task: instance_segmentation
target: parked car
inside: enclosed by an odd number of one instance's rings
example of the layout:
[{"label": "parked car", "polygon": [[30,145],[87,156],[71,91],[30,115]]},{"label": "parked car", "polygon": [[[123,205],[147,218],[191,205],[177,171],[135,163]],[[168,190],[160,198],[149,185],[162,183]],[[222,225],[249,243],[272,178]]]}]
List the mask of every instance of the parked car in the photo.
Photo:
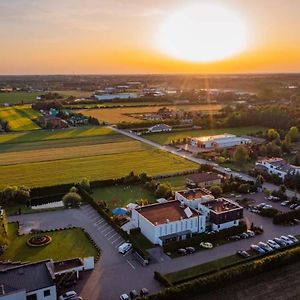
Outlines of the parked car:
[{"label": "parked car", "polygon": [[267,243],[271,248],[276,249],[280,249],[278,248],[282,247],[273,240],[268,240]]},{"label": "parked car", "polygon": [[262,208],[267,205],[266,204],[266,203],[261,203],[256,206],[258,208]]},{"label": "parked car", "polygon": [[213,244],[209,242],[201,242],[200,245],[201,246],[204,248],[208,249],[212,249],[213,248]]},{"label": "parked car", "polygon": [[224,168],[224,171],[229,172],[233,171],[229,168]]},{"label": "parked car", "polygon": [[246,251],[241,250],[237,251],[237,254],[243,258],[247,258],[251,256],[250,255],[247,251]]},{"label": "parked car", "polygon": [[298,205],[299,204],[293,204],[289,206],[291,210],[292,209],[295,209]]},{"label": "parked car", "polygon": [[286,236],[295,243],[299,241],[298,240],[295,236],[291,235]]},{"label": "parked car", "polygon": [[247,230],[247,233],[249,237],[251,237],[255,236],[255,233],[251,230]]},{"label": "parked car", "polygon": [[130,296],[129,298],[128,294],[122,294],[119,299],[122,300],[130,300]]},{"label": "parked car", "polygon": [[178,250],[177,248],[177,253],[181,255],[186,255],[187,254],[187,250],[183,248],[179,248]]},{"label": "parked car", "polygon": [[298,219],[293,219],[293,221],[295,224],[299,224],[300,222],[300,220]]},{"label": "parked car", "polygon": [[300,205],[297,205],[297,207],[295,207],[295,210],[300,210]]},{"label": "parked car", "polygon": [[263,242],[259,242],[258,245],[260,247],[266,251],[267,252],[272,252],[273,250],[269,245]]},{"label": "parked car", "polygon": [[288,200],[281,202],[282,207],[283,206],[287,206],[288,205],[290,201]]},{"label": "parked car", "polygon": [[286,246],[287,244],[285,241],[280,238],[274,238],[274,241],[281,246]]},{"label": "parked car", "polygon": [[262,254],[266,252],[266,251],[257,245],[253,244],[250,246],[251,249],[260,254]]},{"label": "parked car", "polygon": [[124,254],[130,250],[132,249],[132,244],[127,242],[126,242],[122,244],[118,247],[118,252],[122,254]]},{"label": "parked car", "polygon": [[149,292],[147,288],[142,288],[140,291],[140,296],[144,296],[149,294]]},{"label": "parked car", "polygon": [[245,239],[249,237],[247,233],[245,232],[242,233],[238,236],[244,239]]},{"label": "parked car", "polygon": [[230,236],[229,235],[228,240],[235,241],[239,240],[242,238],[240,236],[236,235],[232,236]]},{"label": "parked car", "polygon": [[290,245],[294,243],[292,240],[285,236],[281,236],[280,238],[285,241],[287,245]]},{"label": "parked car", "polygon": [[196,249],[193,247],[186,247],[185,250],[188,251],[186,252],[190,254],[195,253]]},{"label": "parked car", "polygon": [[74,291],[69,291],[59,296],[59,300],[65,300],[74,299],[72,298],[77,297],[77,293]]},{"label": "parked car", "polygon": [[272,209],[273,208],[272,205],[266,205],[262,207],[264,208],[262,209],[266,209],[264,210],[268,209]]},{"label": "parked car", "polygon": [[133,299],[137,298],[139,296],[138,292],[134,289],[135,290],[131,290],[129,296],[130,294],[130,298]]}]

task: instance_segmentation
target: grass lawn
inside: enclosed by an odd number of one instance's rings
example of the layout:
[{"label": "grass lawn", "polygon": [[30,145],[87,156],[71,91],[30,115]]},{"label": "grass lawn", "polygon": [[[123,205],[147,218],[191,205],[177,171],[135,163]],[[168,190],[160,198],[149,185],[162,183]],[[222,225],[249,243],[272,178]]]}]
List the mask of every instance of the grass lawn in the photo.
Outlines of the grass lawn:
[{"label": "grass lawn", "polygon": [[154,142],[161,144],[169,144],[172,140],[177,139],[181,139],[189,137],[196,137],[212,135],[228,133],[229,134],[241,135],[245,135],[253,133],[260,131],[265,131],[266,129],[265,127],[257,126],[252,126],[248,127],[226,128],[211,129],[199,130],[190,130],[176,131],[168,133],[161,133],[149,134],[142,136],[145,138]]},{"label": "grass lawn", "polygon": [[106,202],[108,206],[111,210],[117,207],[125,207],[129,203],[134,203],[142,199],[147,200],[151,203],[155,202],[156,197],[149,191],[143,188],[142,186],[138,185],[127,186],[123,185],[114,185],[116,186],[111,186],[99,188],[93,190],[93,197],[97,202],[101,200]]},{"label": "grass lawn", "polygon": [[175,177],[170,177],[158,180],[160,181],[158,182],[165,183],[169,183],[174,191],[178,191],[182,190],[186,188],[186,181],[185,176],[173,176]]},{"label": "grass lawn", "polygon": [[185,269],[175,272],[164,275],[168,278],[168,280],[174,284],[179,281],[188,281],[192,278],[198,276],[200,276],[205,273],[219,268],[228,266],[232,264],[243,260],[244,259],[236,255],[230,255],[232,256],[223,257],[223,258],[199,265],[194,266],[190,268]]},{"label": "grass lawn", "polygon": [[33,234],[17,236],[17,223],[9,223],[9,245],[7,250],[4,254],[0,256],[0,260],[23,261],[38,261],[51,258],[54,260],[60,260],[78,257],[97,256],[97,249],[93,246],[84,232],[78,228],[46,233],[48,235],[52,237],[52,242],[48,245],[44,247],[31,247],[26,244],[26,242]]},{"label": "grass lawn", "polygon": [[25,103],[31,103],[35,101],[37,96],[39,96],[43,94],[43,92],[11,92],[9,93],[0,93],[0,103],[18,104],[22,103],[22,100]]},{"label": "grass lawn", "polygon": [[138,174],[145,172],[150,176],[190,170],[198,168],[197,164],[171,154],[155,149],[150,149],[142,151],[137,151],[113,154],[107,154],[80,158],[64,159],[55,161],[15,164],[17,165],[0,166],[0,188],[7,185],[25,185],[30,187],[49,186],[57,184],[79,182],[83,177],[87,177],[91,180],[96,180],[117,178],[127,175],[131,170]]},{"label": "grass lawn", "polygon": [[37,118],[40,114],[32,109],[27,107],[21,106],[17,106],[13,107],[9,107],[1,108],[0,111],[0,119],[8,122],[9,126],[12,131],[33,130],[40,129],[40,125],[39,127],[33,120]]}]

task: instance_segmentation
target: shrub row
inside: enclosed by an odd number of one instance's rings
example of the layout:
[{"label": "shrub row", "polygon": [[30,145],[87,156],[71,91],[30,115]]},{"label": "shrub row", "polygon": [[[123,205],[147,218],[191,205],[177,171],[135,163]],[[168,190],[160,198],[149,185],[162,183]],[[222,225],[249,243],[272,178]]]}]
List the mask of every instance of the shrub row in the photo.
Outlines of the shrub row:
[{"label": "shrub row", "polygon": [[[300,248],[299,245],[295,248],[289,249],[285,249],[281,252],[266,256],[258,260],[255,260],[214,273],[179,285],[174,287],[170,287],[163,290],[156,294],[137,299],[158,300],[180,300],[217,289],[215,287],[221,288],[225,286],[230,282],[247,278],[257,275],[258,273],[284,266],[288,263],[292,263],[300,260]],[[160,277],[157,273],[156,278]],[[161,280],[166,281],[163,277]]]},{"label": "shrub row", "polygon": [[171,287],[174,285],[168,280],[169,279],[160,273],[161,272],[154,271],[154,279],[155,279],[161,283],[166,287]]},{"label": "shrub row", "polygon": [[230,236],[240,234],[246,231],[248,227],[244,224],[240,224],[240,225],[222,230],[221,231],[210,234],[203,233],[194,235],[191,237],[180,241],[168,243],[164,245],[163,246],[163,250],[166,252],[173,252],[177,250],[179,248],[181,248],[189,246],[194,246],[194,247],[198,246],[202,242],[214,242],[222,240]]},{"label": "shrub row", "polygon": [[276,224],[282,224],[289,223],[291,220],[296,219],[300,219],[300,210],[292,210],[294,211],[283,212],[279,213],[273,217],[273,223]]}]

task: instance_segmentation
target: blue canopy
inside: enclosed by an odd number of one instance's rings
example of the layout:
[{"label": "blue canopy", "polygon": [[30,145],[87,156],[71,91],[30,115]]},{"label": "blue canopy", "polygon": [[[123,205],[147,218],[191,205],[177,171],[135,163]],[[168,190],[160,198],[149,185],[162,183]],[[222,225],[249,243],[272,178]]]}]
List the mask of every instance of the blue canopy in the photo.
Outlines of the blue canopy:
[{"label": "blue canopy", "polygon": [[117,215],[122,215],[127,213],[127,210],[124,208],[116,208],[112,210],[112,214]]}]

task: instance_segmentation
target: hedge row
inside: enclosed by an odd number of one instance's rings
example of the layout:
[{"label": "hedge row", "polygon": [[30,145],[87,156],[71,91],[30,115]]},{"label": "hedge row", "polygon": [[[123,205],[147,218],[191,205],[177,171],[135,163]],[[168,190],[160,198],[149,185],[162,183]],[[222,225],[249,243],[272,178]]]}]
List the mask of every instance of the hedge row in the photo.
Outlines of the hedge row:
[{"label": "hedge row", "polygon": [[[217,288],[221,288],[228,285],[228,282],[233,282],[236,280],[242,280],[258,274],[258,273],[284,266],[288,263],[292,263],[300,260],[300,247],[299,245],[295,248],[289,249],[285,249],[281,252],[261,258],[261,259],[242,264],[228,269],[187,282],[174,287],[170,287],[163,290],[156,294],[137,299],[158,300],[177,300],[186,299],[193,296],[208,292]],[[156,278],[160,277],[157,273]]]},{"label": "hedge row", "polygon": [[205,233],[194,235],[191,237],[184,240],[168,243],[164,245],[163,244],[163,248],[164,252],[173,252],[177,250],[178,248],[182,248],[190,246],[194,246],[194,247],[198,246],[202,242],[214,242],[222,240],[230,236],[240,234],[245,231],[248,229],[247,228],[246,224],[240,224],[240,225],[222,230],[213,234],[205,234]]},{"label": "hedge row", "polygon": [[300,219],[300,210],[292,210],[294,211],[283,212],[279,213],[273,217],[273,223],[276,224],[283,224],[288,223],[294,219]]}]

